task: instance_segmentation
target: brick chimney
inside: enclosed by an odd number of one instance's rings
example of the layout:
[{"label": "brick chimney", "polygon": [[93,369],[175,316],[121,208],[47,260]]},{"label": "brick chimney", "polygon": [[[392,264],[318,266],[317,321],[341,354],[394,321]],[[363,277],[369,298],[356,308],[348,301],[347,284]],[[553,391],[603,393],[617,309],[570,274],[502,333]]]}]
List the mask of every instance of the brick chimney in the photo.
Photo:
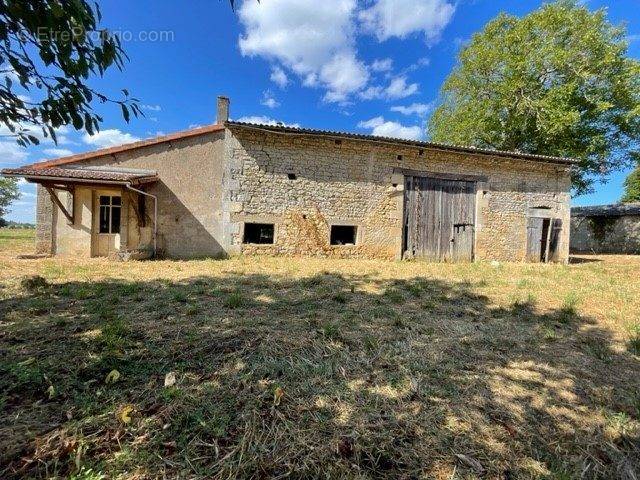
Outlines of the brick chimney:
[{"label": "brick chimney", "polygon": [[216,124],[223,124],[229,120],[229,109],[230,101],[228,97],[222,96],[217,96],[217,115]]}]

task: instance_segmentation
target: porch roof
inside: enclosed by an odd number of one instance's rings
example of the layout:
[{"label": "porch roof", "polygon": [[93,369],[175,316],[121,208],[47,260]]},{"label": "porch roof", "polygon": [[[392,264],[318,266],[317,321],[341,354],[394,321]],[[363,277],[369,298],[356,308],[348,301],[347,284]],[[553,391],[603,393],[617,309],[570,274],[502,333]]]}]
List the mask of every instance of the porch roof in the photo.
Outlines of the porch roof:
[{"label": "porch roof", "polygon": [[158,181],[157,172],[152,170],[120,168],[114,167],[46,167],[26,166],[19,168],[12,168],[4,169],[0,172],[5,176],[22,177],[31,182],[38,183],[100,184],[115,185],[136,185]]}]

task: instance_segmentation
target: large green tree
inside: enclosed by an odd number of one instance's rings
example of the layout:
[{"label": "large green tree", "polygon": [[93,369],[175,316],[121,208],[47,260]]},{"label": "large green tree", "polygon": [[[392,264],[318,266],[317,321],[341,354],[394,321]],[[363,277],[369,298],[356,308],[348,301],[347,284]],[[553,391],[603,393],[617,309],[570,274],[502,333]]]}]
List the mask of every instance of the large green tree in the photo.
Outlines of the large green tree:
[{"label": "large green tree", "polygon": [[5,222],[4,216],[8,213],[8,208],[11,202],[19,198],[19,192],[18,188],[17,183],[14,179],[8,178],[4,178],[0,177],[0,226],[2,226]]},{"label": "large green tree", "polygon": [[627,203],[640,202],[640,165],[638,165],[627,177],[624,182],[624,191],[623,196],[621,200],[623,203]]},{"label": "large green tree", "polygon": [[596,179],[605,179],[609,172],[640,158],[640,63],[626,55],[628,46],[625,28],[613,25],[607,20],[606,10],[591,11],[575,0],[561,0],[547,5],[521,18],[503,14],[487,24],[460,52],[458,64],[443,85],[441,102],[430,120],[429,131],[431,140],[540,154],[572,157],[581,160],[573,175],[573,185],[576,193],[588,192]]},{"label": "large green tree", "polygon": [[[72,125],[75,129],[84,130],[91,134],[98,129],[103,118],[94,111],[94,104],[111,102],[119,106],[126,121],[131,114],[138,115],[140,111],[135,99],[123,88],[121,98],[112,98],[92,88],[89,83],[91,76],[103,76],[111,67],[121,69],[127,57],[117,36],[100,27],[101,16],[98,5],[81,0],[0,0],[0,124],[4,125],[21,145],[39,142],[38,136],[51,136],[55,141],[55,128],[65,125]],[[40,129],[43,135],[36,135]]]}]

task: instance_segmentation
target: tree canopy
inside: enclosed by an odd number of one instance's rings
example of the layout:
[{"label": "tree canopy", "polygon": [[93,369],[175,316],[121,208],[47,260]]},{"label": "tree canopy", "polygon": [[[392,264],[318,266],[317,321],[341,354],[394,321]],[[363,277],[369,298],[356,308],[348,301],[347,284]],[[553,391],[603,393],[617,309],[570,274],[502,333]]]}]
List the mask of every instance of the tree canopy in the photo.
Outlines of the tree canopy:
[{"label": "tree canopy", "polygon": [[627,177],[624,182],[624,191],[623,196],[621,200],[624,203],[640,202],[640,165],[638,165]]},{"label": "tree canopy", "polygon": [[0,177],[0,223],[3,223],[4,217],[8,212],[8,208],[11,202],[19,198],[19,192],[18,188],[17,183],[14,179],[8,178],[4,178]]},{"label": "tree canopy", "polygon": [[142,114],[135,99],[130,97],[126,89],[122,89],[122,98],[113,99],[89,86],[88,80],[94,75],[102,76],[110,68],[122,69],[126,56],[121,46],[120,39],[99,26],[101,15],[98,4],[91,4],[84,0],[0,0],[0,121],[23,146],[32,143],[37,144],[39,140],[36,129],[56,140],[55,128],[65,125],[70,125],[79,130],[83,129],[90,134],[99,129],[102,119],[93,109],[94,102],[112,102],[118,105],[126,122],[133,115]]},{"label": "tree canopy", "polygon": [[607,19],[605,9],[592,12],[575,0],[559,0],[520,18],[503,13],[487,24],[460,52],[458,64],[443,85],[441,102],[430,120],[429,133],[433,141],[473,145],[481,147],[576,158],[581,162],[573,174],[574,192],[579,193],[589,192],[595,180],[605,179],[608,173],[640,158],[640,62],[627,57],[628,44],[624,27],[612,25]]}]

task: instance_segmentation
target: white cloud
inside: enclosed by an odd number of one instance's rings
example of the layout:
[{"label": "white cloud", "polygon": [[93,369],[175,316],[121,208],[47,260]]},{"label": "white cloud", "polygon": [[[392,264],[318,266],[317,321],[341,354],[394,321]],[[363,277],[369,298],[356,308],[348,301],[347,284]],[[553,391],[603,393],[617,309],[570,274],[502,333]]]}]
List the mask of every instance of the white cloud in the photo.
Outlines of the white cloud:
[{"label": "white cloud", "polygon": [[88,134],[84,134],[82,138],[83,142],[89,145],[95,146],[100,148],[105,147],[109,147],[134,142],[139,140],[139,138],[128,133],[120,131],[119,129],[107,129],[96,133],[92,136]]},{"label": "white cloud", "polygon": [[[349,95],[364,87],[368,81],[369,73],[364,63],[357,58],[354,37],[355,28],[353,18],[356,7],[356,0],[326,0],[322,2],[311,0],[273,0],[259,3],[253,0],[245,0],[239,11],[239,16],[245,32],[239,38],[240,52],[245,56],[258,56],[278,62],[301,78],[305,86],[321,86],[328,91],[325,97],[326,101],[344,102]],[[281,68],[279,72],[273,69],[271,79],[279,84],[284,84],[286,76]]]},{"label": "white cloud", "polygon": [[263,94],[262,101],[261,99],[261,104],[268,107],[272,109],[276,108],[280,106],[280,104],[276,99],[272,92],[270,90],[266,90]]},{"label": "white cloud", "polygon": [[371,65],[371,69],[375,72],[384,72],[389,71],[392,69],[393,65],[393,60],[390,58],[386,58],[384,59],[376,59]]},{"label": "white cloud", "polygon": [[640,34],[631,34],[627,36],[627,41],[630,43],[640,40]]},{"label": "white cloud", "polygon": [[369,74],[363,62],[359,61],[352,52],[339,53],[329,62],[323,66],[320,72],[320,78],[323,83],[328,86],[329,90],[323,100],[330,102],[345,102],[349,94],[357,91],[364,87],[367,83],[369,78]]},{"label": "white cloud", "polygon": [[[42,145],[52,145],[55,143],[47,131],[47,137],[45,137],[42,128],[43,127],[27,122],[19,124],[16,124],[16,132],[23,130],[26,133],[37,138]],[[69,144],[75,144],[76,142],[71,141],[68,136],[68,134],[72,129],[68,126],[64,125],[54,129],[58,145]],[[16,139],[16,134],[10,131],[6,125],[2,124],[0,127],[0,137],[6,137]]]},{"label": "white cloud", "polygon": [[404,115],[416,115],[420,117],[423,117],[433,109],[433,103],[414,103],[407,106],[394,106],[390,108],[391,111],[398,112]]},{"label": "white cloud", "polygon": [[382,116],[378,116],[366,121],[362,121],[358,123],[358,128],[370,129],[372,135],[378,136],[399,138],[413,140],[417,140],[423,137],[423,129],[419,126],[405,126],[397,122],[389,121],[385,121]]},{"label": "white cloud", "polygon": [[293,123],[289,124],[264,116],[243,116],[245,117],[240,117],[237,121],[246,123],[250,123],[266,125],[279,125],[297,128],[301,126],[297,123]]},{"label": "white cloud", "polygon": [[392,100],[404,98],[414,94],[418,92],[419,87],[417,83],[412,83],[408,84],[406,76],[400,76],[392,79],[386,88],[379,86],[371,86],[360,93],[360,97],[365,100],[374,99],[381,99]]},{"label": "white cloud", "polygon": [[272,81],[281,88],[285,88],[288,84],[289,80],[285,72],[279,66],[272,67],[270,78],[271,82]]},{"label": "white cloud", "polygon": [[157,112],[162,110],[161,106],[159,105],[142,104],[140,107],[143,110],[145,110]]},{"label": "white cloud", "polygon": [[43,153],[50,156],[55,157],[60,157],[72,155],[73,153],[71,150],[62,148],[48,148],[43,150]]},{"label": "white cloud", "polygon": [[397,99],[404,98],[411,95],[415,94],[418,90],[418,84],[416,83],[407,84],[407,80],[404,76],[393,78],[385,92],[388,99]]},{"label": "white cloud", "polygon": [[455,10],[455,5],[445,0],[376,0],[371,7],[359,12],[359,18],[365,30],[376,35],[379,41],[383,41],[393,37],[404,38],[413,33],[422,32],[429,43],[437,40],[444,29],[451,20]]},{"label": "white cloud", "polygon": [[27,150],[16,143],[12,139],[7,141],[0,141],[0,168],[11,167],[16,167],[25,162],[29,154]]}]

